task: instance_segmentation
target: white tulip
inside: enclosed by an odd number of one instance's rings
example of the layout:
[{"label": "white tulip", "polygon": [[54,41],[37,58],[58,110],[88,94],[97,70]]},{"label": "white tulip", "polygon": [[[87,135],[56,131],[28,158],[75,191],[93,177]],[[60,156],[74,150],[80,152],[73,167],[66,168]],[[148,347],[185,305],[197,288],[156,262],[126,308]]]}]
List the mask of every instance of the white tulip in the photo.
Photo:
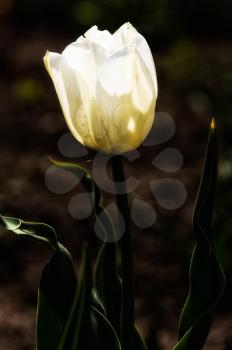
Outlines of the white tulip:
[{"label": "white tulip", "polygon": [[75,42],[67,46],[61,54],[51,52],[47,52],[44,58],[45,65],[53,82],[68,126],[71,132],[77,140],[88,147],[108,153],[120,153],[135,149],[143,142],[153,123],[158,90],[155,66],[150,49],[144,37],[130,24],[126,23],[119,28],[114,34],[110,34],[107,30],[101,31],[95,25]]}]

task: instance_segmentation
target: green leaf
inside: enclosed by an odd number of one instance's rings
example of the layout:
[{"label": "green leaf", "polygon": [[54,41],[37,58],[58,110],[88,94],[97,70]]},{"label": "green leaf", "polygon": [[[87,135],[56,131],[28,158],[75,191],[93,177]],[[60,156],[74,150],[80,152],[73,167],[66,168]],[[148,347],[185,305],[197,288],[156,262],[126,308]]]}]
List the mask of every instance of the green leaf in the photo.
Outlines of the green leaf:
[{"label": "green leaf", "polygon": [[92,284],[91,277],[91,268],[87,246],[85,245],[83,249],[82,257],[81,270],[81,274],[79,282],[79,287],[76,292],[74,300],[72,306],[70,310],[69,318],[67,323],[58,349],[61,350],[68,350],[85,349],[87,344],[88,336],[85,341],[86,331],[89,331],[90,319],[91,295]]},{"label": "green leaf", "polygon": [[67,251],[62,245],[60,245],[55,251],[52,257],[43,270],[39,288],[38,297],[37,326],[37,350],[52,350],[57,349],[69,318],[70,312],[78,285],[76,276],[70,254]]},{"label": "green leaf", "polygon": [[99,235],[102,237],[105,237],[105,241],[112,241],[112,237],[116,237],[114,229],[112,225],[112,222],[109,216],[105,210],[103,210],[102,203],[102,198],[101,193],[98,187],[93,179],[89,170],[79,163],[75,163],[55,160],[50,157],[50,160],[54,166],[58,167],[71,172],[78,176],[81,180],[82,183],[86,190],[89,194],[93,205],[93,211],[94,221],[97,222],[97,225],[99,231]]},{"label": "green leaf", "polygon": [[99,298],[97,293],[95,289],[96,288],[92,288],[92,306],[98,310],[98,311],[102,313],[100,314],[106,315],[105,307],[104,306]]},{"label": "green leaf", "polygon": [[[120,338],[121,313],[122,293],[122,286],[121,279],[118,273],[117,264],[118,255],[117,244],[115,243],[104,243],[101,248],[98,255],[96,264],[95,269],[95,287],[97,295],[103,305],[105,310],[105,314],[107,318],[114,328],[119,338]],[[134,334],[134,350],[147,350],[145,342],[135,325]]]},{"label": "green leaf", "polygon": [[66,325],[69,318],[70,312],[77,289],[78,283],[70,253],[67,251],[65,247],[58,243],[56,234],[52,227],[46,224],[42,223],[29,222],[18,219],[1,216],[1,220],[7,229],[18,235],[31,237],[44,242],[50,246],[53,252],[51,257],[44,269],[42,273],[38,294],[37,323],[37,334],[36,336],[37,350],[52,350],[57,349]]},{"label": "green leaf", "polygon": [[101,198],[100,192],[98,188],[94,182],[93,183],[91,175],[87,168],[82,165],[78,163],[69,162],[63,161],[59,161],[52,158],[50,158],[50,160],[54,166],[69,171],[73,173],[80,178],[83,185],[89,193],[91,197],[94,196],[93,201],[94,199],[95,207],[98,208]]},{"label": "green leaf", "polygon": [[[105,315],[110,324],[111,324],[118,335],[120,335],[121,313],[122,291],[121,279],[120,278],[117,267],[119,258],[118,249],[118,245],[115,239],[115,243],[107,243],[107,237],[112,241],[112,237],[116,237],[112,222],[107,212],[103,210],[101,203],[102,203],[101,192],[92,178],[90,172],[84,167],[77,163],[63,162],[51,160],[53,164],[63,169],[73,172],[78,176],[81,176],[82,182],[87,191],[91,192],[94,207],[93,214],[95,218],[95,221],[98,226],[98,230],[102,230],[101,237],[105,237],[106,242],[101,245],[98,255],[95,267],[94,282],[95,280],[95,287],[92,291],[92,303],[99,312]],[[146,349],[144,341],[136,329],[135,330],[135,342],[136,350],[142,350]]]},{"label": "green leaf", "polygon": [[179,328],[179,341],[173,350],[201,350],[207,338],[213,319],[215,308],[223,294],[225,286],[225,278],[223,269],[218,259],[214,248],[212,239],[214,199],[217,175],[217,139],[214,119],[211,125],[205,162],[194,213],[193,220],[193,225],[196,237],[196,246],[193,252],[190,268],[189,283],[189,293],[186,302],[182,311]]},{"label": "green leaf", "polygon": [[68,322],[58,349],[61,350],[88,350],[92,349],[99,350],[109,350],[107,349],[117,350],[121,349],[118,338],[113,328],[103,315],[91,305],[92,301],[91,294],[92,285],[91,268],[87,246],[85,246],[83,251],[81,269],[81,273],[78,291],[77,291]]},{"label": "green leaf", "polygon": [[[104,306],[107,317],[118,333],[119,331],[121,308],[121,291],[120,278],[118,274],[117,268],[118,252],[117,243],[109,243],[103,242],[100,248],[95,269],[95,288],[93,291],[93,300],[97,308],[102,310],[102,306]],[[60,161],[52,159],[51,160],[53,164],[58,167],[72,172],[81,178],[81,180],[86,190],[91,192],[93,201],[95,222],[97,222],[97,225],[101,237],[105,237],[105,240],[110,237],[110,240],[116,236],[112,222],[107,212],[103,210],[101,203],[102,202],[101,193],[98,187],[92,178],[90,173],[82,164]]]},{"label": "green leaf", "polygon": [[114,329],[110,323],[106,318],[105,316],[101,314],[98,310],[92,307],[91,310],[91,317],[92,327],[94,338],[93,336],[94,341],[91,343],[89,348],[87,349],[106,350],[121,350],[121,347],[119,339]]},{"label": "green leaf", "polygon": [[46,242],[52,249],[56,249],[57,245],[58,245],[57,236],[53,228],[47,224],[35,222],[29,222],[21,220],[22,219],[8,217],[1,215],[0,214],[0,219],[7,230],[11,231],[17,235],[30,236],[36,239]]},{"label": "green leaf", "polygon": [[136,326],[135,325],[134,341],[134,350],[147,350],[147,347],[143,338]]}]

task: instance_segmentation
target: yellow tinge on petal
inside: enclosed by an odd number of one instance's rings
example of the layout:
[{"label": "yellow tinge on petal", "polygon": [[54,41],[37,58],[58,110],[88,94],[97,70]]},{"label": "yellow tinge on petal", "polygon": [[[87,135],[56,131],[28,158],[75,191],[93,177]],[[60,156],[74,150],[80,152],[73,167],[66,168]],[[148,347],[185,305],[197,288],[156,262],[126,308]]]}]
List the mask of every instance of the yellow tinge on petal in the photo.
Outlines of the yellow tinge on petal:
[{"label": "yellow tinge on petal", "polygon": [[49,59],[49,52],[48,50],[43,58],[44,63],[47,70],[50,76],[51,74],[50,66]]}]

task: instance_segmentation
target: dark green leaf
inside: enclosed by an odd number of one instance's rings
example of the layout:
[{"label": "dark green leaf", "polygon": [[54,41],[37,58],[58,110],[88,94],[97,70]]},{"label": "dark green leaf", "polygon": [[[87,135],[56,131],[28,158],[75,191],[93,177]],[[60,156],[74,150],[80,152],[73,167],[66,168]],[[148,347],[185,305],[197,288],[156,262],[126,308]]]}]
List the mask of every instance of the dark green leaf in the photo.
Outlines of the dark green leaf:
[{"label": "dark green leaf", "polygon": [[[75,163],[69,163],[56,161],[52,161],[54,165],[75,173],[77,176],[81,175],[83,184],[87,190],[93,195],[93,199],[94,209],[93,213],[95,217],[95,226],[96,224],[99,232],[101,231],[100,236],[105,239],[99,251],[95,269],[95,287],[92,292],[92,303],[96,308],[98,310],[105,315],[114,328],[117,334],[120,335],[121,311],[121,298],[122,290],[121,281],[118,272],[117,266],[119,257],[118,256],[118,248],[116,239],[114,243],[107,243],[108,240],[113,241],[112,237],[116,237],[112,222],[107,212],[102,210],[101,201],[101,194],[97,186],[94,182],[89,171],[79,164]],[[138,350],[145,349],[143,340],[135,330],[136,345]]]},{"label": "dark green leaf", "polygon": [[[107,318],[114,328],[120,338],[121,313],[122,293],[122,285],[120,277],[118,273],[117,263],[118,257],[118,250],[117,243],[104,243],[101,248],[98,255],[95,270],[95,287],[96,293],[101,302],[104,306],[105,314]],[[145,342],[139,332],[135,326],[134,346],[136,350],[147,350]]]},{"label": "dark green leaf", "polygon": [[224,291],[225,285],[225,279],[223,269],[218,259],[214,249],[212,239],[213,219],[214,199],[217,175],[217,141],[215,124],[213,119],[211,126],[207,150],[201,182],[196,203],[193,219],[193,225],[196,236],[196,246],[193,253],[190,269],[189,294],[182,312],[180,321],[179,336],[180,339],[174,349],[177,350],[201,350],[204,344],[213,320],[213,316],[216,306]]},{"label": "dark green leaf", "polygon": [[[117,251],[117,243],[104,243],[101,246],[97,260],[95,271],[95,286],[96,288],[93,292],[93,300],[96,307],[102,309],[103,305],[108,319],[112,324],[117,332],[119,332],[121,307],[121,292],[120,279],[117,270],[117,262],[118,258]],[[89,171],[83,166],[77,163],[63,162],[51,159],[52,163],[56,166],[74,173],[81,178],[83,184],[87,191],[91,192],[93,196],[94,212],[95,220],[99,234],[103,239],[105,236],[105,241],[109,240],[112,241],[115,236],[114,228],[110,218],[106,211],[103,211],[101,204],[101,194],[97,186],[93,180]]]},{"label": "dark green leaf", "polygon": [[93,194],[94,196],[95,205],[97,208],[100,201],[100,193],[97,187],[92,180],[91,175],[87,168],[82,165],[78,163],[54,160],[55,159],[50,158],[50,160],[54,166],[69,171],[73,173],[79,177],[83,185],[92,197]]},{"label": "dark green leaf", "polygon": [[135,327],[134,344],[134,350],[147,350],[147,347],[143,338],[137,328]]},{"label": "dark green leaf", "polygon": [[19,219],[2,216],[0,217],[7,230],[9,230],[18,235],[29,236],[45,242],[52,248],[53,252],[52,256],[42,272],[38,295],[37,324],[37,350],[52,350],[57,349],[69,317],[71,309],[78,285],[76,276],[70,253],[62,245],[58,243],[56,234],[52,227],[43,223],[27,222]]},{"label": "dark green leaf", "polygon": [[107,319],[96,309],[95,308],[91,308],[91,321],[94,341],[92,342],[88,348],[88,349],[101,350],[121,350],[121,346],[118,338],[114,329]]},{"label": "dark green leaf", "polygon": [[52,247],[50,248],[56,249],[57,245],[58,245],[57,236],[53,228],[47,224],[35,222],[30,222],[24,221],[20,219],[3,216],[1,214],[0,218],[2,222],[6,229],[18,235],[30,236],[39,240],[43,241],[47,243]]},{"label": "dark green leaf", "polygon": [[65,329],[58,349],[61,350],[68,350],[87,349],[86,344],[87,344],[89,335],[87,335],[90,330],[90,319],[91,297],[92,281],[90,260],[86,244],[83,249],[81,269],[81,274],[79,282],[79,287],[76,292],[76,293]]},{"label": "dark green leaf", "polygon": [[52,350],[57,349],[69,318],[70,312],[77,289],[77,280],[70,254],[67,251],[63,246],[59,245],[50,260],[45,267],[43,271],[39,288],[38,297],[37,328],[37,350]]},{"label": "dark green leaf", "polygon": [[68,322],[59,347],[58,350],[88,350],[92,349],[97,350],[106,350],[110,349],[115,350],[120,350],[120,344],[116,334],[113,328],[103,315],[91,305],[92,301],[91,294],[92,282],[90,261],[87,248],[85,247],[83,254],[80,280],[79,284],[79,288],[76,294]]}]

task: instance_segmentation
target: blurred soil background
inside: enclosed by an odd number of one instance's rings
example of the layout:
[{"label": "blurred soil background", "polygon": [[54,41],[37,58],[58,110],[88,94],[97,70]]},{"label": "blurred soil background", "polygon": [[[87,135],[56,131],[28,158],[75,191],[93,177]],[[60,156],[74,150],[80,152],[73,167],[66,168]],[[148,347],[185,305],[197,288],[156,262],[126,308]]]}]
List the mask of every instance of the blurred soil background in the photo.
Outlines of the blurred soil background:
[{"label": "blurred soil background", "polygon": [[[231,248],[232,218],[231,214],[232,200],[232,64],[231,22],[232,4],[226,0],[185,1],[181,0],[126,0],[94,1],[58,0],[54,1],[0,0],[0,208],[2,214],[25,219],[46,222],[55,228],[61,240],[72,252],[77,268],[80,255],[81,241],[89,238],[94,255],[96,253],[97,241],[89,221],[74,219],[66,208],[71,197],[83,191],[81,184],[66,194],[53,194],[45,184],[45,174],[50,165],[48,156],[64,160],[57,146],[59,139],[67,130],[53,86],[44,68],[42,58],[47,50],[61,52],[65,46],[95,24],[101,29],[115,30],[123,23],[129,21],[146,37],[153,51],[158,76],[159,92],[157,111],[167,113],[176,121],[176,133],[169,141],[157,146],[139,147],[140,159],[126,164],[126,175],[134,175],[143,183],[131,196],[142,199],[154,207],[158,215],[154,227],[144,230],[134,227],[134,238],[136,281],[136,311],[137,323],[148,342],[150,350],[170,350],[177,340],[178,318],[188,290],[188,268],[194,241],[191,225],[192,212],[200,177],[207,140],[208,127],[212,116],[216,117],[220,144],[219,159],[219,177],[215,218],[215,239],[218,252],[226,271],[228,283],[224,299],[220,302],[205,350],[228,350],[232,348],[232,289],[231,275],[232,269]],[[37,289],[42,269],[49,256],[49,251],[42,243],[16,237],[1,229],[0,248],[0,350],[35,350],[35,324]],[[164,210],[153,197],[149,187],[149,180],[170,177],[181,181],[187,189],[187,200],[179,210]],[[176,147],[184,156],[183,168],[173,175],[157,169],[152,165],[153,158],[168,147]],[[90,168],[94,153],[90,150],[88,154],[75,161],[86,162]],[[105,194],[105,203],[110,199]]]}]

